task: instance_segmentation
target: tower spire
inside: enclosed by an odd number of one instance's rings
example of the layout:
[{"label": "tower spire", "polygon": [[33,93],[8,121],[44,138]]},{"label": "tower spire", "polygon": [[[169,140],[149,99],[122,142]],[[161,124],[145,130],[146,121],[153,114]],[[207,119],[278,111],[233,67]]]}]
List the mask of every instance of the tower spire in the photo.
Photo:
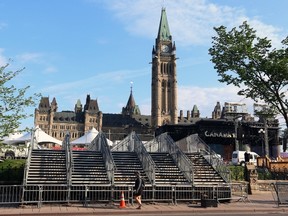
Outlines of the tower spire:
[{"label": "tower spire", "polygon": [[130,85],[130,92],[132,96],[133,85],[133,82],[131,80]]},{"label": "tower spire", "polygon": [[139,109],[138,105],[136,105],[133,95],[133,91],[132,90],[133,86],[133,82],[131,80],[130,85],[131,83],[130,90],[130,95],[125,108],[124,106],[122,109],[122,114],[125,115],[141,115],[140,109]]},{"label": "tower spire", "polygon": [[170,41],[172,40],[172,36],[171,36],[169,28],[168,21],[166,13],[166,10],[163,6],[162,8],[160,22],[159,26],[158,35],[158,40],[163,41]]}]

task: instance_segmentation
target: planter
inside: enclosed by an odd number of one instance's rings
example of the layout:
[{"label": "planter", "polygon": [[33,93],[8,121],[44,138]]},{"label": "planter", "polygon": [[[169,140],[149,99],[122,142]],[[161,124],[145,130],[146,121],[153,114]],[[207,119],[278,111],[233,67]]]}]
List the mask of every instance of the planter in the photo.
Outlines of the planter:
[{"label": "planter", "polygon": [[218,207],[218,203],[217,200],[213,199],[201,199],[201,207],[206,207],[204,208],[209,207]]}]

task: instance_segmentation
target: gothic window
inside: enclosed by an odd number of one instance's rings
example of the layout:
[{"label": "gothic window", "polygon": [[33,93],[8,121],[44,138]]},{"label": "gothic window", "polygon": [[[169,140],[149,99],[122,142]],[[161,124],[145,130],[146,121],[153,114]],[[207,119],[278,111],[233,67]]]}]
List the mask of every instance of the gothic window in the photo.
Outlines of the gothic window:
[{"label": "gothic window", "polygon": [[165,74],[169,74],[169,68],[168,70],[169,63],[165,63]]}]

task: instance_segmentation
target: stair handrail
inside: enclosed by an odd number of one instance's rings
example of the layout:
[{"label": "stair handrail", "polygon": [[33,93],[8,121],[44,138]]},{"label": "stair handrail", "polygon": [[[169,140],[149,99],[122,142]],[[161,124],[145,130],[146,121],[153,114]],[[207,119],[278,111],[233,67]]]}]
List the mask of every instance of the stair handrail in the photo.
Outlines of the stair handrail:
[{"label": "stair handrail", "polygon": [[31,142],[29,146],[28,145],[28,150],[27,159],[25,165],[23,178],[23,182],[22,183],[24,187],[27,183],[27,180],[30,167],[31,162],[31,158],[32,152],[34,148],[35,143],[34,142],[38,143],[37,142],[35,135],[35,130],[39,129],[37,127],[36,129],[32,129],[31,136]]},{"label": "stair handrail", "polygon": [[129,143],[131,139],[131,133],[122,140],[111,148],[111,151],[130,151],[129,146],[128,148],[129,144]]},{"label": "stair handrail", "polygon": [[155,179],[155,175],[156,165],[151,156],[146,149],[139,136],[134,132],[132,138],[133,143],[131,142],[130,142],[133,147],[131,145],[130,149],[135,149],[133,150],[137,153],[138,157],[142,164],[144,171],[150,182],[154,185],[156,184]]},{"label": "stair handrail", "polygon": [[114,185],[114,173],[116,169],[116,166],[109,146],[105,135],[102,131],[99,131],[98,135],[94,138],[89,146],[89,150],[99,151],[102,153],[103,159],[105,163],[106,173],[107,171],[108,180],[109,180],[111,185]]},{"label": "stair handrail", "polygon": [[72,178],[73,164],[73,155],[72,148],[70,142],[70,134],[68,131],[65,136],[64,141],[62,143],[62,149],[66,150],[65,151],[66,161],[66,171],[67,185],[70,186],[71,186],[72,182]]},{"label": "stair handrail", "polygon": [[222,178],[226,183],[230,183],[231,181],[231,177],[229,168],[224,164],[223,160],[219,157],[217,153],[212,150],[198,135],[199,134],[193,134],[189,136],[185,138],[184,138],[188,145],[188,152],[197,152],[201,154],[206,160]]},{"label": "stair handrail", "polygon": [[161,146],[161,150],[164,151],[168,152],[172,157],[174,161],[177,165],[178,167],[184,175],[189,182],[189,183],[193,184],[194,180],[194,173],[193,164],[192,162],[184,152],[178,147],[174,141],[168,134],[169,133],[164,133],[156,137],[156,139]]}]

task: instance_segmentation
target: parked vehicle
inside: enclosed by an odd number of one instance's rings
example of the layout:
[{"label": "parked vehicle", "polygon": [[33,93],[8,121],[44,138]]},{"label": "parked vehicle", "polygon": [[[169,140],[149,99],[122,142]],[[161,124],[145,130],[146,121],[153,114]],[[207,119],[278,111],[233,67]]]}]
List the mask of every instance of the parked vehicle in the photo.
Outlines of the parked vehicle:
[{"label": "parked vehicle", "polygon": [[1,143],[0,150],[0,157],[7,159],[23,158],[27,158],[28,154],[28,151],[30,144],[29,142],[25,142],[27,143],[15,144],[7,144]]},{"label": "parked vehicle", "polygon": [[[232,164],[235,165],[239,165],[244,166],[245,164],[245,152],[247,151],[241,151],[237,150],[239,151],[233,151],[232,156]],[[259,155],[257,153],[253,152],[247,152],[249,155],[249,162],[254,163],[254,165],[257,165],[257,157],[259,157]]]}]

